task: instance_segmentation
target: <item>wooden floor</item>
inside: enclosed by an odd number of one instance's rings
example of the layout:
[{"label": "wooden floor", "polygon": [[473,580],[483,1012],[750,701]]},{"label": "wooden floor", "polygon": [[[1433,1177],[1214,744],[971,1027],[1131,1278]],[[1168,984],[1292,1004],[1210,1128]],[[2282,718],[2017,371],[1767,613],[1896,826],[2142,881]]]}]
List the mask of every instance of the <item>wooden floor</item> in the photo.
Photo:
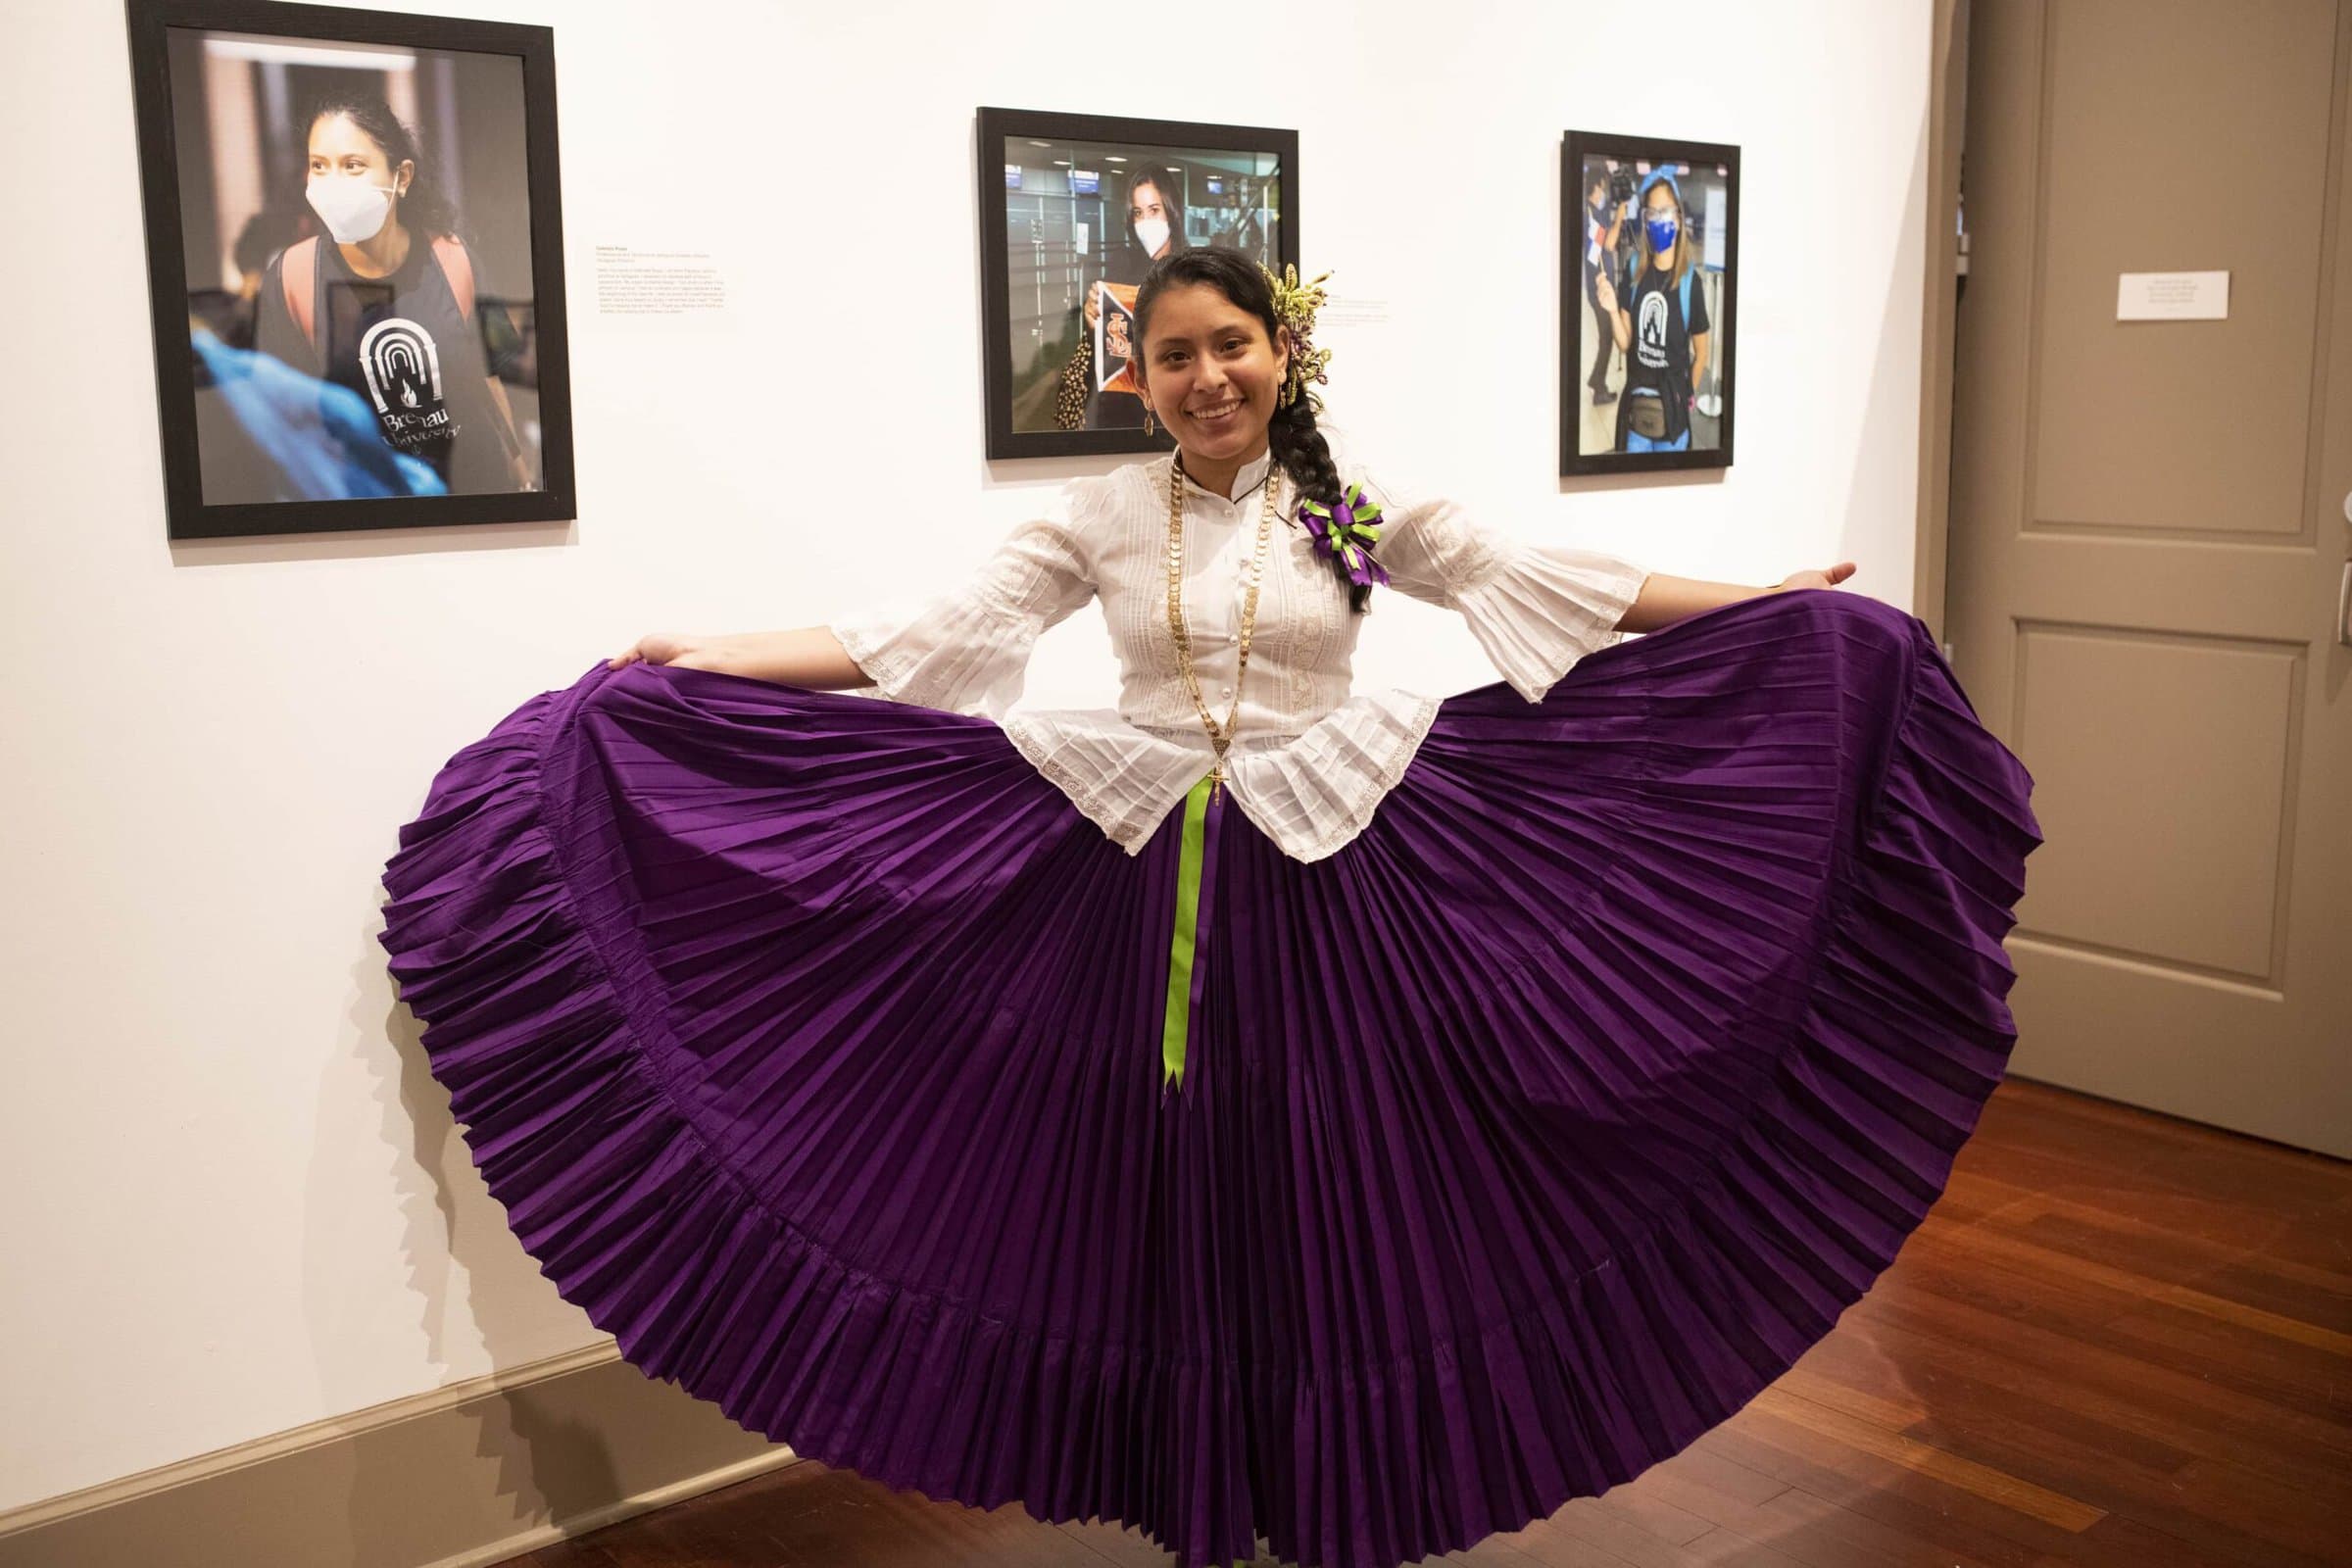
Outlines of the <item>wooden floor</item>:
[{"label": "wooden floor", "polygon": [[[1437,1562],[1491,1568],[2030,1568],[2040,1565],[2352,1565],[2352,1166],[2012,1079],[1994,1096],[1940,1202],[1871,1293],[1798,1364],[1734,1418],[1631,1483]],[[1165,1568],[1172,1556],[1115,1526],[1040,1525],[1010,1505],[984,1512],[894,1492],[811,1462],[802,1462],[514,1561],[531,1568]]]}]

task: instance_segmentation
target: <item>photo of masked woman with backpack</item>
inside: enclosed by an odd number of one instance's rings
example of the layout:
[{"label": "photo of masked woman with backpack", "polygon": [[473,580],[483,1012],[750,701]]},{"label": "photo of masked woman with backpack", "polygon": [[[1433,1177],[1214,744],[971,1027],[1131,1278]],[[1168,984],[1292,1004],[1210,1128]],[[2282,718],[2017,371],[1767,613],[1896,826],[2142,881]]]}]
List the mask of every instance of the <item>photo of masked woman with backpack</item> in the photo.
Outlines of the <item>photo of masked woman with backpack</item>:
[{"label": "photo of masked woman with backpack", "polygon": [[372,412],[383,442],[395,453],[430,466],[452,495],[534,490],[541,484],[538,455],[521,428],[497,370],[514,366],[525,344],[503,305],[484,297],[483,281],[447,204],[440,200],[411,132],[378,95],[341,91],[320,99],[301,118],[308,206],[326,232],[296,240],[268,265],[256,295],[255,349],[291,368],[358,395]]},{"label": "photo of masked woman with backpack", "polygon": [[1693,408],[1709,363],[1713,326],[1690,213],[1673,170],[1662,166],[1643,176],[1635,196],[1632,254],[1621,276],[1597,275],[1593,287],[1595,302],[1626,364],[1624,389],[1617,402],[1614,450],[1622,453],[1680,452],[1693,449]]}]

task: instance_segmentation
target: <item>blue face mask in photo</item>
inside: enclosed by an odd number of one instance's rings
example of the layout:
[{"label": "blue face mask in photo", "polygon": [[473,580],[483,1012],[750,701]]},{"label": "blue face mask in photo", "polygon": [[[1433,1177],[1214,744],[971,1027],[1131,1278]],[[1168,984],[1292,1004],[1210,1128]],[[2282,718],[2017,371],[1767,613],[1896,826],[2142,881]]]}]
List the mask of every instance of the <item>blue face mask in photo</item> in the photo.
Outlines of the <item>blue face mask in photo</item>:
[{"label": "blue face mask in photo", "polygon": [[1662,254],[1674,245],[1680,225],[1672,216],[1661,218],[1650,218],[1646,224],[1646,231],[1652,252]]}]

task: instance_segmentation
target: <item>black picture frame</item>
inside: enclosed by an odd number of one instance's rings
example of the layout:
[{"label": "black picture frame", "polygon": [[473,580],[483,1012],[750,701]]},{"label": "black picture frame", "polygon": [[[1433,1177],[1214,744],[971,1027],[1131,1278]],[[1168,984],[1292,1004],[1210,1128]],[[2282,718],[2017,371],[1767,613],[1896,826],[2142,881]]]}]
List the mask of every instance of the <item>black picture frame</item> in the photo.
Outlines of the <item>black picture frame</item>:
[{"label": "black picture frame", "polygon": [[[1569,129],[1563,135],[1561,163],[1560,383],[1560,473],[1564,476],[1729,467],[1733,464],[1736,407],[1740,160],[1738,145]],[[1675,192],[1682,202],[1682,184],[1695,180],[1701,192],[1723,191],[1719,235],[1703,202],[1694,226],[1686,201],[1685,236],[1696,228],[1708,259],[1694,266],[1699,285],[1710,297],[1708,362],[1687,407],[1688,451],[1622,451],[1627,414],[1623,390],[1613,393],[1607,416],[1588,399],[1595,369],[1606,364],[1597,333],[1599,326],[1589,261],[1599,249],[1588,206],[1588,171],[1597,160],[1633,174],[1635,189],[1655,169],[1680,170]],[[1618,251],[1609,263],[1613,289],[1628,273],[1623,224]],[[1602,425],[1612,426],[1608,445],[1595,451]],[[1613,349],[1609,352],[1622,365],[1628,351]],[[1718,401],[1707,414],[1708,388]]]},{"label": "black picture frame", "polygon": [[[172,540],[570,519],[577,512],[563,241],[554,36],[550,27],[264,0],[125,0],[146,240],[168,530]],[[293,464],[256,434],[251,412],[224,424],[218,377],[198,368],[199,328],[212,335],[205,308],[226,298],[227,318],[260,311],[258,291],[240,306],[227,289],[199,289],[191,279],[189,219],[217,251],[222,226],[211,210],[183,211],[183,176],[204,183],[219,177],[204,106],[194,91],[175,95],[173,50],[186,54],[194,36],[258,40],[263,57],[302,48],[416,51],[420,58],[512,57],[519,67],[522,187],[529,218],[499,229],[507,251],[527,243],[530,297],[518,301],[508,276],[467,273],[494,291],[475,294],[467,329],[500,335],[497,368],[485,350],[481,408],[496,410],[499,459],[516,488],[434,492],[351,494],[361,465]],[[207,430],[221,475],[236,469],[237,480],[215,488],[329,491],[269,499],[207,499],[202,472]],[[324,387],[316,408],[366,409],[318,377],[296,370],[286,406],[298,405],[307,387]],[[426,161],[457,156],[428,136],[418,150]],[[414,477],[422,459],[385,459]],[[230,462],[252,450],[269,453],[270,461]],[[268,357],[244,350],[244,367]],[[214,401],[199,409],[200,384]],[[357,434],[348,417],[336,433]]]},{"label": "black picture frame", "polygon": [[[1228,154],[1250,161],[1251,171],[1238,174],[1258,203],[1270,199],[1262,182],[1271,177],[1276,214],[1271,224],[1260,223],[1258,249],[1275,271],[1299,265],[1298,135],[1292,129],[1069,114],[984,106],[977,110],[977,198],[980,240],[986,456],[991,460],[1165,451],[1173,446],[1163,430],[1152,434],[1135,428],[1017,428],[1013,293],[1008,213],[1016,168],[1005,156],[1008,143],[1116,145],[1133,149],[1166,149],[1165,167],[1190,172],[1205,160],[1181,161],[1180,154]],[[1038,400],[1040,367],[1053,359],[1042,348],[1022,369],[1026,402]],[[1235,209],[1237,231],[1264,207]],[[1200,172],[1204,186],[1215,178],[1213,170]],[[1188,198],[1187,212],[1201,207],[1198,198]],[[1074,260],[1064,272],[1084,270]],[[1274,165],[1270,176],[1261,166],[1266,159]],[[1071,186],[1079,172],[1072,162]]]}]

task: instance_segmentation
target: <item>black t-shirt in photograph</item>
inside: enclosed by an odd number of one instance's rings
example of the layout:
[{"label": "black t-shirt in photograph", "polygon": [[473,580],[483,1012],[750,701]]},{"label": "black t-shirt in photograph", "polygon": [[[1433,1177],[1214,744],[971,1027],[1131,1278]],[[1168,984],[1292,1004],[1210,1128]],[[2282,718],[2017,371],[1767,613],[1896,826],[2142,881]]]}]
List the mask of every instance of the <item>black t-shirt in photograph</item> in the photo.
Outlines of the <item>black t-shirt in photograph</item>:
[{"label": "black t-shirt in photograph", "polygon": [[282,280],[283,253],[269,265],[260,292],[256,346],[295,368],[351,389],[373,411],[384,439],[395,451],[429,463],[455,495],[502,492],[516,488],[490,398],[479,322],[481,277],[475,273],[477,319],[470,322],[461,314],[452,284],[428,239],[415,236],[401,267],[382,278],[355,274],[335,245],[321,238],[309,247],[317,275],[312,314],[318,344],[315,350],[286,307]]},{"label": "black t-shirt in photograph", "polygon": [[[1632,323],[1632,337],[1627,356],[1626,394],[1655,393],[1663,401],[1666,419],[1665,441],[1672,442],[1688,431],[1692,367],[1691,336],[1711,330],[1702,279],[1695,268],[1688,275],[1689,318],[1683,312],[1684,283],[1654,268],[1642,268],[1638,278],[1630,278],[1620,300]],[[1626,409],[1620,408],[1620,447],[1626,425]]]}]

